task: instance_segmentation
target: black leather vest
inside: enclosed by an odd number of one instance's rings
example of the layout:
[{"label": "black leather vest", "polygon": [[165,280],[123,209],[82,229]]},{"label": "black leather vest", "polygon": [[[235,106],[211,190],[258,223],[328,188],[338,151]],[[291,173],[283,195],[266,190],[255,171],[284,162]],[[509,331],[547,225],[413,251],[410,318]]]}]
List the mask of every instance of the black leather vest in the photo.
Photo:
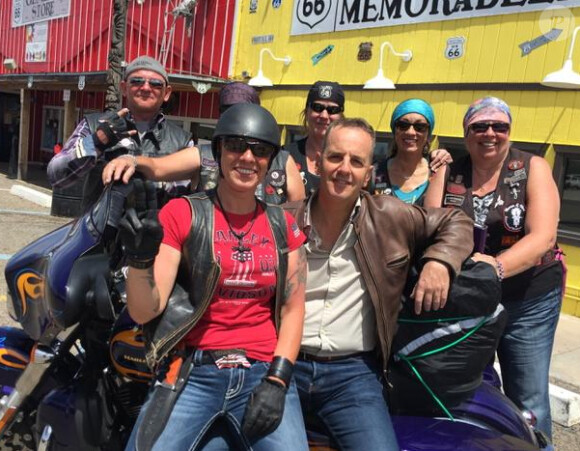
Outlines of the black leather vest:
[{"label": "black leather vest", "polygon": [[303,182],[305,186],[306,196],[312,193],[318,189],[320,182],[320,178],[318,175],[310,173],[308,170],[306,155],[306,142],[307,138],[303,138],[288,145],[285,148],[293,158],[296,163]]},{"label": "black leather vest", "polygon": [[[119,144],[104,152],[103,157],[98,160],[95,166],[86,176],[83,188],[82,211],[86,211],[99,197],[104,187],[101,178],[103,169],[107,162],[123,154],[144,155],[154,157],[167,155],[187,147],[191,139],[191,134],[167,120],[167,119],[157,121],[155,125],[140,138],[138,134],[134,135],[131,139],[133,145],[129,146]],[[99,124],[98,120],[103,113],[95,113],[85,116],[91,133],[95,132]],[[136,130],[135,124],[127,119],[128,129]]]},{"label": "black leather vest", "polygon": [[[525,235],[526,193],[530,162],[532,154],[520,151],[514,148],[510,148],[508,155],[503,164],[498,183],[485,223],[487,227],[487,236],[485,248],[485,253],[493,256],[510,247]],[[474,218],[472,187],[472,168],[470,156],[466,156],[450,165],[449,174],[446,181],[443,202],[443,206],[459,207],[471,217]]]},{"label": "black leather vest", "polygon": [[[193,214],[191,232],[184,244],[182,257],[176,285],[165,309],[159,317],[144,325],[144,331],[148,346],[147,361],[152,368],[178,344],[197,323],[207,308],[217,286],[221,270],[213,252],[214,220],[214,204],[215,190],[186,196],[191,206]],[[279,329],[280,313],[284,297],[288,260],[287,227],[284,211],[279,207],[261,203],[267,216],[278,252],[277,284],[276,288],[275,311],[276,328]]]},{"label": "black leather vest", "polygon": [[[526,191],[532,154],[511,147],[503,164],[498,182],[485,222],[487,229],[484,253],[494,256],[511,247],[525,235]],[[539,264],[517,275],[504,280],[502,284],[502,299],[517,299],[535,295],[557,286],[553,282],[561,279],[561,264],[550,256],[554,251],[549,251]],[[460,208],[473,219],[475,218],[473,205],[472,186],[472,167],[471,158],[467,155],[449,165],[444,191],[443,206]]]}]

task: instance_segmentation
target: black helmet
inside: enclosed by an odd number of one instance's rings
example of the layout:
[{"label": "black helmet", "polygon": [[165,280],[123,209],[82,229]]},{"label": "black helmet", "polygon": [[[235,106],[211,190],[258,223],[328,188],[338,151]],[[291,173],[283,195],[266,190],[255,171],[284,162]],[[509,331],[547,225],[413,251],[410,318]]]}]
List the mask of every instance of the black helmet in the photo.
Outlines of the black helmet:
[{"label": "black helmet", "polygon": [[215,160],[219,162],[218,142],[220,137],[229,136],[236,136],[257,139],[266,142],[275,146],[276,151],[270,160],[270,163],[280,148],[280,133],[278,125],[272,114],[264,108],[255,104],[237,104],[232,106],[222,114],[217,123],[212,140],[212,152]]}]

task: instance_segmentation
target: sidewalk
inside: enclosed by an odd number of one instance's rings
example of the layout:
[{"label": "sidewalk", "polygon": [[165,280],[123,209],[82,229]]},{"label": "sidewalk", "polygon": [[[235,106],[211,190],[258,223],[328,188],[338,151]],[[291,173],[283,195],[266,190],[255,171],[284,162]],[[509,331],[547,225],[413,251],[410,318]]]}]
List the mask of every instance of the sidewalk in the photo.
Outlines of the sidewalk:
[{"label": "sidewalk", "polygon": [[[564,314],[561,314],[557,329],[551,364],[550,379],[551,384],[550,391],[553,420],[564,426],[571,426],[580,422],[580,318]],[[43,195],[50,194],[50,187],[46,175],[46,170],[40,165],[30,165],[28,169],[28,180],[25,182],[14,180],[17,184],[23,184],[27,187],[37,191]],[[5,178],[7,163],[0,163],[0,176]]]},{"label": "sidewalk", "polygon": [[551,361],[550,378],[551,385],[550,389],[551,407],[553,420],[565,426],[570,426],[580,423],[580,318],[562,313],[557,328],[553,352]]}]

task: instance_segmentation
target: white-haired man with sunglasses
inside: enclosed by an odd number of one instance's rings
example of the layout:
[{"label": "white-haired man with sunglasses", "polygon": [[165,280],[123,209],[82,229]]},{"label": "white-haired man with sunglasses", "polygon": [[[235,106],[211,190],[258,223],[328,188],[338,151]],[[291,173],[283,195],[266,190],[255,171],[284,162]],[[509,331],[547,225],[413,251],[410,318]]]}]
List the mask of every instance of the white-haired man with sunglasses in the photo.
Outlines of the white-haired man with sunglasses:
[{"label": "white-haired man with sunglasses", "polygon": [[179,150],[193,146],[191,134],[166,120],[161,110],[163,103],[169,100],[172,91],[166,70],[158,61],[148,56],[139,56],[128,64],[120,88],[126,102],[126,107],[117,112],[96,113],[85,116],[65,144],[62,151],[51,160],[48,167],[48,177],[53,187],[62,188],[84,180],[82,207],[84,211],[95,202],[102,190],[101,173],[106,162],[122,155],[134,162],[135,155],[145,155],[153,157],[167,155]]}]

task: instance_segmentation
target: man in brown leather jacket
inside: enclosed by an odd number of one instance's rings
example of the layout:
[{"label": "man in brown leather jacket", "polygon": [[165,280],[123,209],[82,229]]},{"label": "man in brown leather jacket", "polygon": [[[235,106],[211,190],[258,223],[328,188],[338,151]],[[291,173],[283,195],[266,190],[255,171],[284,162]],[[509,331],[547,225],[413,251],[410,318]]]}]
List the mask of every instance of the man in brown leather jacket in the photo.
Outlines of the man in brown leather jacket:
[{"label": "man in brown leather jacket", "polygon": [[467,216],[453,210],[435,209],[427,210],[403,203],[388,195],[372,196],[362,190],[371,177],[375,133],[371,126],[363,119],[342,119],[333,123],[327,131],[319,169],[321,178],[320,189],[303,202],[287,204],[308,237],[306,245],[308,264],[305,325],[300,354],[295,366],[295,376],[305,417],[313,414],[319,417],[341,449],[366,449],[399,450],[382,391],[382,385],[401,302],[401,296],[411,264],[417,264],[421,269],[413,294],[415,312],[437,310],[445,305],[450,283],[473,248],[473,223]]}]

